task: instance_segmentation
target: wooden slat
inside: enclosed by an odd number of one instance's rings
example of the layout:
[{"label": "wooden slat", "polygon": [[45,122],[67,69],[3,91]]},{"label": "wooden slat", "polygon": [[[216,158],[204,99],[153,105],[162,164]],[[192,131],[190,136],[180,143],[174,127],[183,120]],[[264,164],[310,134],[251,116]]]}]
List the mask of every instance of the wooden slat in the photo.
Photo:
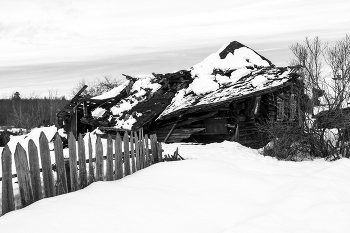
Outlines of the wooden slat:
[{"label": "wooden slat", "polygon": [[130,152],[131,156],[132,168],[132,173],[135,173],[136,169],[135,158],[134,143],[134,139],[133,132],[131,132],[130,139]]},{"label": "wooden slat", "polygon": [[121,137],[119,133],[118,132],[116,137],[115,144],[115,176],[115,180],[121,179],[123,177],[123,173],[122,156],[122,142]]},{"label": "wooden slat", "polygon": [[52,171],[51,159],[50,154],[49,143],[45,134],[43,132],[40,134],[39,141],[40,155],[42,168],[43,182],[44,186],[44,190],[45,196],[46,198],[55,196],[54,181]]},{"label": "wooden slat", "polygon": [[127,131],[126,130],[123,137],[124,145],[124,172],[125,176],[130,175],[130,159],[129,142],[129,136]]},{"label": "wooden slat", "polygon": [[54,145],[55,157],[56,165],[57,179],[56,183],[57,191],[57,195],[59,195],[64,194],[68,192],[67,179],[66,174],[65,163],[64,159],[63,148],[61,138],[58,133],[55,136]]},{"label": "wooden slat", "polygon": [[96,146],[96,181],[103,181],[103,175],[104,171],[103,162],[103,147],[102,143],[101,138],[100,136],[97,137]]},{"label": "wooden slat", "polygon": [[163,161],[162,150],[162,145],[159,141],[159,144],[158,142],[156,143],[157,145],[158,158],[158,162],[162,162]]},{"label": "wooden slat", "polygon": [[37,201],[43,198],[42,191],[41,179],[40,174],[40,169],[38,151],[37,147],[32,139],[28,141],[28,153],[30,170],[31,184],[32,184],[33,194],[34,201]]},{"label": "wooden slat", "polygon": [[140,157],[140,169],[146,168],[145,167],[145,151],[144,146],[145,148],[144,142],[144,138],[143,134],[140,128],[139,132],[140,144],[139,143]]},{"label": "wooden slat", "polygon": [[94,171],[92,155],[93,150],[92,145],[90,134],[89,135],[88,141],[89,157],[89,184],[93,183],[95,180]]},{"label": "wooden slat", "polygon": [[20,143],[17,143],[16,149],[14,155],[15,164],[17,175],[21,200],[22,207],[28,206],[29,205],[34,202],[33,193],[31,183],[27,154],[23,147],[22,147]]},{"label": "wooden slat", "polygon": [[144,153],[143,151],[144,157],[143,155],[144,164],[144,168],[148,167],[150,164],[151,163],[149,151],[149,142],[148,135],[145,135],[144,138],[144,147],[143,149]]},{"label": "wooden slat", "polygon": [[152,162],[152,164],[157,163],[158,163],[158,157],[157,146],[157,142],[155,136],[155,134],[152,134],[150,137],[151,148],[152,154],[151,158]]},{"label": "wooden slat", "polygon": [[2,215],[3,215],[11,211],[15,210],[13,191],[12,176],[12,155],[10,150],[8,146],[6,145],[3,150],[2,153],[1,159],[2,165]]},{"label": "wooden slat", "polygon": [[78,148],[79,166],[79,185],[81,189],[86,187],[88,184],[87,177],[86,162],[85,145],[84,140],[81,134],[79,134],[78,141]]},{"label": "wooden slat", "polygon": [[140,157],[139,140],[137,134],[137,132],[134,132],[135,137],[134,138],[135,142],[136,160],[136,169],[137,171],[141,169],[140,164]]},{"label": "wooden slat", "polygon": [[79,189],[78,184],[78,180],[77,161],[76,142],[76,140],[72,132],[69,135],[68,139],[69,155],[70,175],[71,187],[71,191],[73,192]]},{"label": "wooden slat", "polygon": [[113,141],[111,135],[108,135],[107,144],[107,152],[106,171],[106,179],[107,181],[111,181],[115,180],[113,178]]}]

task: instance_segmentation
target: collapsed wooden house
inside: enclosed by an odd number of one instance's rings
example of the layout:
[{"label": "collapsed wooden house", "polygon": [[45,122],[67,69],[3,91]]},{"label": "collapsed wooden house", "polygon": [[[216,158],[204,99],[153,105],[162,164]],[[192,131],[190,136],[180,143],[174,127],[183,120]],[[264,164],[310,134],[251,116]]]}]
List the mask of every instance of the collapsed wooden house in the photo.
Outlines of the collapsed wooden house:
[{"label": "collapsed wooden house", "polygon": [[145,133],[157,134],[158,140],[166,142],[176,142],[187,141],[208,143],[226,140],[234,140],[253,148],[258,148],[264,145],[268,139],[258,130],[258,125],[271,121],[279,121],[297,125],[303,114],[300,105],[299,97],[303,94],[303,84],[297,72],[298,67],[276,67],[267,59],[239,42],[234,41],[208,57],[200,63],[188,69],[166,74],[156,74],[132,77],[126,75],[126,82],[103,95],[91,98],[85,98],[78,93],[67,106],[58,113],[61,125],[75,134],[93,130],[97,128],[103,133],[110,134],[119,131],[143,129]]}]

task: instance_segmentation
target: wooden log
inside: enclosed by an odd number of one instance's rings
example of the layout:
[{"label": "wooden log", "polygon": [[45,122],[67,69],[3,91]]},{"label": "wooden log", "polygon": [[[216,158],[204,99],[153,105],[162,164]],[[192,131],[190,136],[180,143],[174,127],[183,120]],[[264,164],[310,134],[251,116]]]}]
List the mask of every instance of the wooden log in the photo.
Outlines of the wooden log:
[{"label": "wooden log", "polygon": [[40,174],[40,169],[38,151],[37,147],[32,139],[28,141],[28,152],[30,171],[31,183],[32,185],[34,202],[39,200],[43,198],[42,191],[41,179]]},{"label": "wooden log", "polygon": [[131,159],[132,169],[132,173],[135,173],[136,169],[135,158],[134,143],[134,139],[133,132],[131,132],[130,139],[130,151]]},{"label": "wooden log", "polygon": [[113,141],[111,135],[108,135],[107,144],[107,152],[106,157],[107,155],[106,168],[106,179],[107,181],[111,181],[115,180],[113,178]]},{"label": "wooden log", "polygon": [[69,155],[70,175],[71,187],[71,191],[73,192],[79,189],[78,184],[78,180],[77,161],[76,140],[72,132],[69,135],[68,139]]},{"label": "wooden log", "polygon": [[15,210],[13,191],[12,176],[12,155],[10,150],[8,146],[6,145],[3,150],[2,153],[1,159],[2,165],[2,215],[3,215],[11,211]]},{"label": "wooden log", "polygon": [[33,194],[30,176],[29,167],[27,156],[27,154],[23,147],[22,147],[20,143],[17,143],[17,144],[14,156],[15,164],[17,175],[21,199],[21,203],[22,207],[28,206],[29,205],[34,202]]},{"label": "wooden log", "polygon": [[102,143],[101,138],[100,136],[97,137],[96,146],[96,181],[103,181],[104,166],[103,165],[103,147]]},{"label": "wooden log", "polygon": [[149,144],[148,135],[145,135],[144,141],[143,154],[144,154],[143,158],[144,164],[144,168],[148,167],[149,166],[151,162],[150,159],[149,148]]},{"label": "wooden log", "polygon": [[78,149],[79,167],[79,185],[81,189],[86,187],[88,184],[87,177],[86,162],[85,145],[84,140],[81,134],[79,134],[78,141]]},{"label": "wooden log", "polygon": [[42,170],[44,189],[44,193],[46,198],[55,196],[54,180],[53,178],[51,160],[50,154],[49,143],[45,134],[43,131],[40,135],[39,140],[40,156],[41,160]]},{"label": "wooden log", "polygon": [[57,195],[59,195],[64,194],[68,192],[67,180],[66,173],[64,157],[62,144],[61,137],[56,132],[54,143],[55,158],[56,164],[57,181],[56,182],[56,191]]},{"label": "wooden log", "polygon": [[134,132],[135,136],[134,138],[135,142],[136,159],[136,169],[137,171],[141,169],[140,158],[140,151],[139,146],[140,148],[140,144],[137,134],[137,132]]},{"label": "wooden log", "polygon": [[116,180],[123,178],[123,174],[122,157],[122,142],[121,137],[119,133],[118,132],[116,137],[115,144],[115,179]]},{"label": "wooden log", "polygon": [[93,183],[95,181],[94,170],[92,155],[92,151],[93,151],[91,139],[90,134],[89,135],[88,141],[89,157],[89,184]]},{"label": "wooden log", "polygon": [[124,172],[125,176],[130,175],[130,159],[129,142],[129,136],[127,131],[126,130],[123,137],[124,145]]}]

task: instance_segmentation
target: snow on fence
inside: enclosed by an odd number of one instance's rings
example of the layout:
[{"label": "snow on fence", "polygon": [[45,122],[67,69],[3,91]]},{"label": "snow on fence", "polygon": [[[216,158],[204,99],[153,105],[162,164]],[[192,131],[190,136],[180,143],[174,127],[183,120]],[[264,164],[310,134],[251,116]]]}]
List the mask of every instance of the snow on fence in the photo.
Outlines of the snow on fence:
[{"label": "snow on fence", "polygon": [[[147,167],[155,163],[162,161],[162,151],[161,144],[157,142],[157,138],[155,134],[149,137],[141,133],[133,132],[129,135],[127,131],[122,138],[119,133],[113,139],[111,135],[108,135],[106,156],[103,155],[103,147],[101,137],[97,137],[95,149],[95,158],[93,158],[91,137],[88,140],[88,153],[85,153],[85,143],[81,134],[79,135],[77,143],[72,133],[68,136],[69,159],[64,159],[63,146],[60,136],[56,134],[54,140],[54,151],[56,164],[52,164],[50,154],[49,143],[44,133],[41,133],[39,140],[39,153],[37,145],[31,139],[28,144],[28,156],[24,148],[18,142],[14,156],[14,161],[18,180],[21,206],[22,208],[31,204],[41,199],[55,196],[82,189],[96,181],[111,181],[120,179],[137,171]],[[16,176],[12,174],[12,153],[7,145],[2,152],[2,215],[15,210],[14,195],[12,178]],[[41,167],[40,170],[39,155],[40,153]]]}]

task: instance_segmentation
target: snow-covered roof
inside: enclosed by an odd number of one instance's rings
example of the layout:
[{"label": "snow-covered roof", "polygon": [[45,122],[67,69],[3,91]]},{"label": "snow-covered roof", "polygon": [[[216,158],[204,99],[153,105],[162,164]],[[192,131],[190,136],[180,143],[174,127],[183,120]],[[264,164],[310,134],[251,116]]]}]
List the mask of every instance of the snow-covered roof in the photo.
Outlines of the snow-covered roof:
[{"label": "snow-covered roof", "polygon": [[[280,87],[290,80],[295,72],[294,68],[289,67],[277,68],[267,59],[248,47],[235,41],[222,47],[217,52],[210,55],[201,62],[193,66],[186,71],[190,75],[190,80],[186,80],[186,84],[177,89],[177,93],[170,95],[172,98],[170,103],[163,107],[158,119],[166,118],[174,116],[177,112],[201,107],[202,106],[224,103],[248,95]],[[131,129],[143,112],[135,112],[135,106],[152,98],[152,95],[162,88],[167,89],[161,82],[164,78],[176,76],[178,73],[174,71],[174,75],[169,74],[165,75],[158,75],[135,76],[136,80],[133,84],[129,95],[125,98],[109,109],[109,120],[117,129]],[[102,109],[98,108],[93,112],[93,116],[97,118],[101,117],[106,112]],[[116,90],[110,92],[113,94],[120,93],[130,83],[126,83]],[[98,97],[100,99],[106,96],[111,97],[108,93]]]}]

